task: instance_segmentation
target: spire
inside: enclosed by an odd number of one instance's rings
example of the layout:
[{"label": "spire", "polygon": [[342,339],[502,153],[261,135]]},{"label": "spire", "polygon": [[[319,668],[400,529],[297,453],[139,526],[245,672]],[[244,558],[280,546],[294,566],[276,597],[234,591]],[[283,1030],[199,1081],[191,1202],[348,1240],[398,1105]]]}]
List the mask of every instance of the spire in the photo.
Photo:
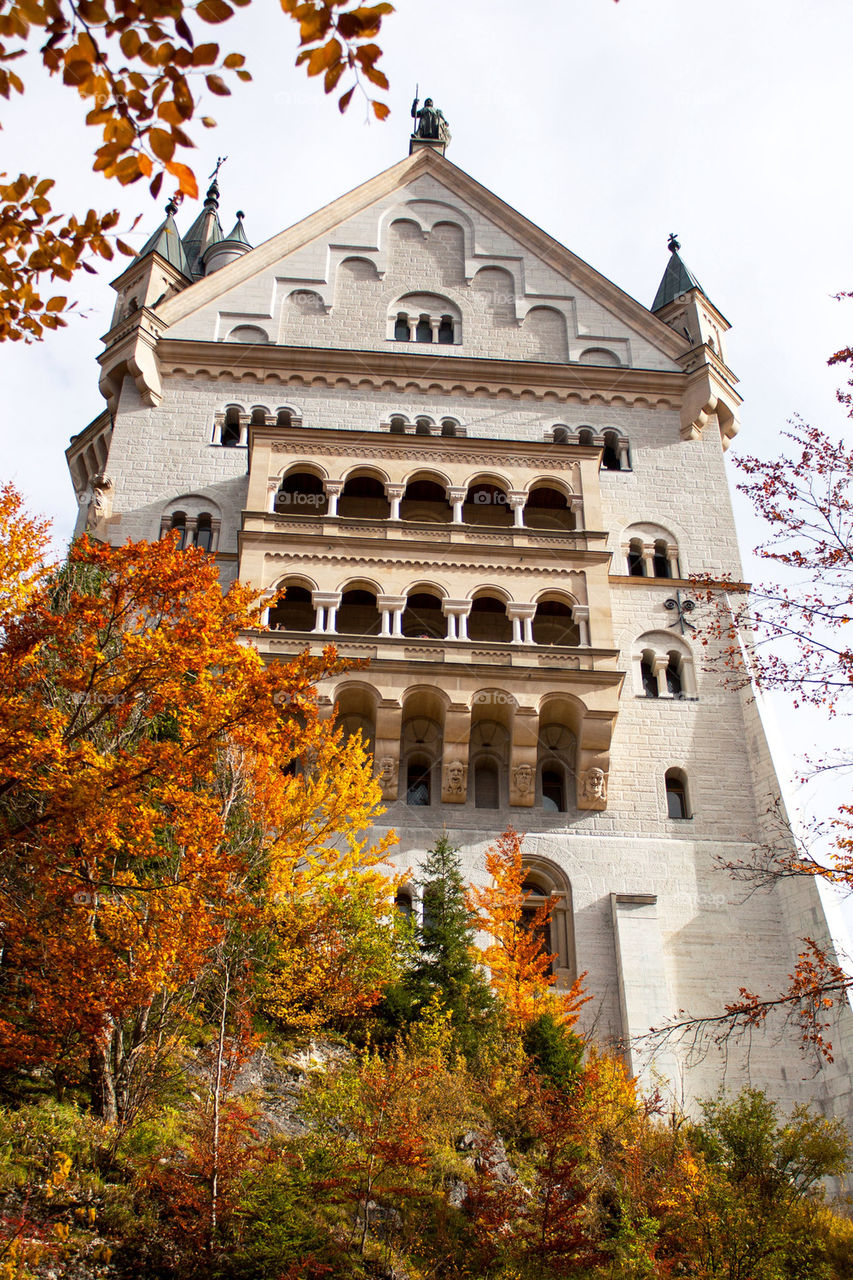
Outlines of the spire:
[{"label": "spire", "polygon": [[680,244],[675,233],[671,233],[668,240],[668,246],[671,256],[651,308],[651,312],[657,312],[680,296],[696,288],[704,294],[702,286],[685,265],[679,254]]},{"label": "spire", "polygon": [[243,222],[245,215],[242,210],[238,210],[236,215],[237,221],[233,229],[225,239],[229,242],[234,242],[248,246],[250,248],[252,247],[245,233]]},{"label": "spire", "polygon": [[236,224],[228,236],[211,243],[203,253],[202,260],[204,274],[209,275],[250,251],[252,247],[245,233],[242,222],[244,215],[243,211],[238,211]]},{"label": "spire", "polygon": [[214,173],[212,182],[208,189],[202,210],[186,234],[183,238],[183,247],[194,278],[200,278],[204,273],[202,259],[205,252],[209,247],[222,239],[223,235],[218,213],[220,191],[218,185],[218,171],[223,159],[219,159]]},{"label": "spire", "polygon": [[171,198],[166,207],[166,218],[143,246],[137,256],[138,260],[155,251],[170,264],[191,280],[192,274],[174,218],[177,208],[175,201]]}]

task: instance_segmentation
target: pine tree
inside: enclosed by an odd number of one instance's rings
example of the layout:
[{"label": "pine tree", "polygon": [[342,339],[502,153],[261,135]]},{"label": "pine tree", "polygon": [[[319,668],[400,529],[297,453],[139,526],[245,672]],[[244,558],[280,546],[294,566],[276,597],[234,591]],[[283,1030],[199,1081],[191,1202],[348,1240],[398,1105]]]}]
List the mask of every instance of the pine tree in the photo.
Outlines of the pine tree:
[{"label": "pine tree", "polygon": [[469,1058],[476,1055],[478,1042],[496,1011],[487,979],[477,963],[473,944],[476,925],[467,906],[458,848],[452,846],[446,835],[441,835],[427,857],[417,882],[422,897],[423,917],[418,933],[420,958],[406,984],[412,995],[414,1008],[418,1011],[437,1000],[449,1015],[458,1048]]}]

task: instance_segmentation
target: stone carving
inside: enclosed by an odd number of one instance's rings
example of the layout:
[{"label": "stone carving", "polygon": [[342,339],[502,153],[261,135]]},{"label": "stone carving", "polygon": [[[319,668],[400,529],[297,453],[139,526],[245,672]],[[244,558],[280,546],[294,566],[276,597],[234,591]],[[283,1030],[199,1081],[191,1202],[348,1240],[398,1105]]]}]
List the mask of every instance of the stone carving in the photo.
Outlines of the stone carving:
[{"label": "stone carving", "polygon": [[514,767],[512,776],[514,789],[519,796],[526,796],[530,794],[533,786],[534,778],[534,767],[527,763]]},{"label": "stone carving", "polygon": [[391,797],[392,793],[396,793],[397,773],[397,761],[392,757],[384,757],[379,762],[378,776],[382,790],[383,797],[387,799]]},{"label": "stone carving", "polygon": [[418,97],[412,103],[411,114],[416,123],[413,136],[424,139],[438,140],[447,143],[451,137],[448,123],[440,109],[435,107],[431,98],[425,99],[424,107],[418,110]]},{"label": "stone carving", "polygon": [[92,479],[91,494],[88,505],[86,525],[86,529],[98,529],[108,520],[112,512],[113,494],[113,483],[111,479],[100,473]]},{"label": "stone carving", "polygon": [[444,776],[444,794],[451,796],[461,796],[465,794],[467,766],[459,760],[449,762],[445,767]]},{"label": "stone carving", "polygon": [[587,807],[604,807],[606,803],[606,776],[601,768],[595,767],[584,772],[582,783],[582,799],[587,802]]}]

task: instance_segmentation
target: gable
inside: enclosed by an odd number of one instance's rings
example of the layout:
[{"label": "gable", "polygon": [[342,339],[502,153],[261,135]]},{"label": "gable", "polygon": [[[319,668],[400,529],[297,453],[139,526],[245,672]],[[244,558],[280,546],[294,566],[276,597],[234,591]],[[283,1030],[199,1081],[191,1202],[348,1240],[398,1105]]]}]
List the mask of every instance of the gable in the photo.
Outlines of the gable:
[{"label": "gable", "polygon": [[157,311],[171,338],[243,343],[250,331],[254,342],[299,346],[389,351],[408,334],[413,351],[491,359],[544,361],[673,370],[686,341],[622,291],[442,157],[422,151],[169,300]]}]

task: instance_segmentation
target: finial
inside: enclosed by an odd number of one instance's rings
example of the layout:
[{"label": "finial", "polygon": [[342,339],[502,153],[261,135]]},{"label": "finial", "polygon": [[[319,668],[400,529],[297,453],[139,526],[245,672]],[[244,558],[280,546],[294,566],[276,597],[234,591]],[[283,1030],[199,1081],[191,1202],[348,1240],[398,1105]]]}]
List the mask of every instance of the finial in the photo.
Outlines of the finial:
[{"label": "finial", "polygon": [[178,211],[178,204],[173,195],[169,200],[165,208],[167,215],[173,217]]},{"label": "finial", "polygon": [[238,210],[236,214],[237,219],[242,221],[242,220],[245,216],[245,215],[244,211],[240,210]]},{"label": "finial", "polygon": [[225,157],[218,157],[215,166],[214,171],[209,175],[213,182],[216,182],[220,168],[227,161],[228,157],[224,156]]},{"label": "finial", "polygon": [[681,246],[677,238],[677,233],[670,233],[668,240],[668,247],[671,253],[677,252]]}]

